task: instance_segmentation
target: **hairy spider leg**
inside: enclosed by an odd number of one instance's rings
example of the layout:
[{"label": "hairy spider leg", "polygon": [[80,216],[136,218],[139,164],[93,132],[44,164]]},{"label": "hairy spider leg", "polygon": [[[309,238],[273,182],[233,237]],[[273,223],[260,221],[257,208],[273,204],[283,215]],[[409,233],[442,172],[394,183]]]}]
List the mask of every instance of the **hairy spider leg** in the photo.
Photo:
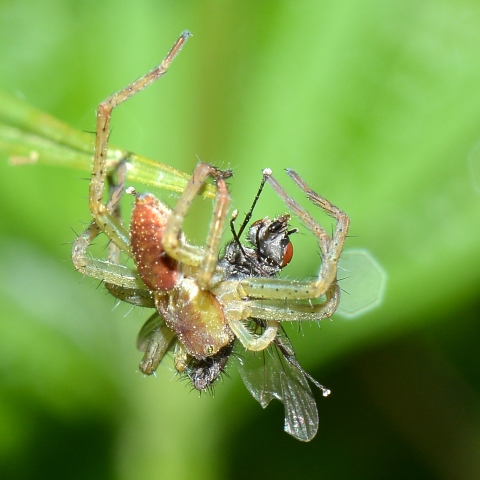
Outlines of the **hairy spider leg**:
[{"label": "hairy spider leg", "polygon": [[158,312],[154,312],[142,327],[137,337],[137,349],[145,353],[139,365],[140,371],[146,375],[150,375],[154,374],[167,351],[171,349],[174,344],[176,349],[177,342],[175,334],[172,330],[165,325],[164,321],[160,316]]},{"label": "hairy spider leg", "polygon": [[107,176],[106,155],[108,145],[109,127],[112,110],[118,105],[149,85],[165,74],[170,64],[191,34],[185,30],[181,35],[163,61],[156,68],[118,92],[109,97],[99,105],[97,113],[96,142],[92,178],[91,176],[89,200],[91,213],[94,219],[87,229],[78,237],[74,243],[72,254],[72,261],[76,269],[85,275],[98,279],[117,287],[117,297],[127,301],[128,296],[123,289],[144,290],[145,286],[136,271],[114,262],[104,261],[90,258],[87,253],[87,248],[98,235],[103,231],[112,242],[128,255],[131,256],[128,230],[121,223],[116,214],[103,204],[103,198],[105,187],[105,180]]},{"label": "hairy spider leg", "polygon": [[[267,180],[277,194],[310,231],[317,237],[322,257],[322,262],[317,280],[310,282],[303,282],[280,279],[258,278],[248,278],[241,281],[238,289],[241,299],[246,297],[270,300],[280,299],[306,300],[319,298],[335,287],[336,283],[337,263],[343,248],[344,242],[348,231],[349,219],[347,215],[324,198],[316,193],[292,170],[287,170],[287,174],[292,178],[299,188],[303,190],[309,200],[335,218],[337,225],[332,239],[311,215],[292,198],[285,191],[271,175]],[[331,292],[330,297],[335,298],[335,294]]]},{"label": "hairy spider leg", "polygon": [[92,216],[95,222],[122,251],[130,255],[130,245],[128,232],[115,215],[111,213],[103,202],[107,169],[106,163],[109,134],[109,129],[111,114],[114,108],[164,75],[173,60],[191,34],[187,32],[183,32],[163,61],[155,68],[123,89],[107,98],[99,106],[97,112],[96,138],[93,171],[90,183],[89,203]]},{"label": "hairy spider leg", "polygon": [[[286,172],[292,179],[305,193],[308,199],[328,213],[331,216],[336,219],[337,223],[336,229],[326,253],[324,253],[324,260],[334,262],[338,262],[347,236],[350,222],[349,217],[342,211],[326,199],[311,189],[297,173],[289,169]],[[314,222],[311,228],[315,228],[319,227],[318,223]]]},{"label": "hairy spider leg", "polygon": [[[174,259],[184,264],[199,267],[195,276],[196,282],[201,289],[206,289],[210,288],[212,280],[218,261],[218,252],[224,225],[227,214],[230,198],[225,180],[232,175],[230,171],[223,172],[207,163],[199,163],[195,169],[185,189],[168,218],[163,235],[162,243],[166,253]],[[181,230],[185,216],[192,202],[209,176],[215,179],[217,190],[213,212],[205,247],[201,248],[187,243],[182,239]]]},{"label": "hairy spider leg", "polygon": [[311,190],[296,173],[289,170],[287,173],[306,194],[311,201],[331,215],[338,221],[332,240],[328,234],[310,215],[307,211],[291,198],[271,175],[267,180],[279,196],[308,229],[317,237],[321,253],[322,263],[317,281],[306,282],[264,277],[250,277],[237,281],[226,281],[219,285],[216,294],[227,298],[225,312],[230,325],[234,331],[237,323],[252,317],[270,321],[314,321],[331,317],[338,307],[341,292],[336,281],[337,263],[348,231],[349,219],[344,213],[322,197]]},{"label": "hairy spider leg", "polygon": [[87,250],[95,239],[102,231],[98,225],[93,221],[82,234],[77,237],[73,244],[72,253],[72,262],[76,270],[85,275],[115,285],[120,288],[133,289],[144,289],[145,285],[139,276],[137,272],[123,265],[114,264],[108,261],[96,259],[88,255]]},{"label": "hairy spider leg", "polygon": [[[121,160],[116,166],[113,172],[107,175],[107,179],[109,187],[109,198],[105,208],[119,221],[121,220],[120,202],[123,196],[124,192],[127,170],[127,165],[125,160]],[[120,261],[121,250],[114,242],[110,241],[108,245],[108,261],[119,265]],[[116,181],[114,177],[115,172],[117,176]]]},{"label": "hairy spider leg", "polygon": [[[147,300],[150,295],[136,271],[119,264],[120,254],[120,248],[113,242],[109,243],[108,261],[93,259],[87,254],[87,250],[97,236],[102,233],[100,226],[93,220],[85,231],[74,241],[72,252],[72,261],[76,270],[88,276],[102,280],[106,285],[111,294],[126,302],[134,290],[140,298]],[[117,182],[113,182],[114,171],[108,177],[110,188],[109,199],[105,207],[112,217],[120,218],[119,203],[123,194],[123,190],[126,173],[126,164],[122,160],[115,168],[118,178]],[[151,299],[149,307],[154,305]],[[139,293],[140,291],[145,293],[143,295]],[[138,302],[130,302],[138,305]]]}]

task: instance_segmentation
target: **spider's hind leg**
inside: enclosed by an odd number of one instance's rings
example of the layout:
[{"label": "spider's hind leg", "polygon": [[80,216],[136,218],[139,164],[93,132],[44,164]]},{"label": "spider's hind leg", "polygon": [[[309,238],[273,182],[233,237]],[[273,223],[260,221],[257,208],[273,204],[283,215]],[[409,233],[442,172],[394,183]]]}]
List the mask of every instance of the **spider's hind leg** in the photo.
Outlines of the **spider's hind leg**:
[{"label": "spider's hind leg", "polygon": [[[74,241],[72,252],[72,261],[76,270],[88,276],[102,280],[106,285],[112,295],[128,302],[127,298],[135,296],[140,291],[145,290],[145,285],[134,270],[120,264],[120,248],[114,243],[110,241],[109,248],[108,261],[96,259],[87,254],[87,249],[102,232],[102,231],[95,221],[92,221],[85,231]],[[110,190],[110,197],[107,203],[106,207],[111,215],[117,218],[120,217],[119,203],[123,194],[123,190],[126,173],[126,166],[125,162],[119,162],[117,169],[117,181],[113,181],[113,176],[109,176]],[[129,303],[139,304],[133,301]]]}]

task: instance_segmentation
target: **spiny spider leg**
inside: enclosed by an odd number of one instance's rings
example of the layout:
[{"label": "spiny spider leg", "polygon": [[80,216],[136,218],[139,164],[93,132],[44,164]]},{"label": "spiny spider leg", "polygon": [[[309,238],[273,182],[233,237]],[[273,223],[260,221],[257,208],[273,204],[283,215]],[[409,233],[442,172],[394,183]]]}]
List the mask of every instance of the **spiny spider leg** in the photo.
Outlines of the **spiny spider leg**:
[{"label": "spiny spider leg", "polygon": [[321,302],[315,303],[308,302],[304,303],[278,300],[248,300],[244,301],[244,305],[245,311],[252,317],[261,318],[265,320],[275,320],[279,322],[292,322],[317,321],[331,317],[337,309],[340,299],[340,289],[337,284],[333,284],[325,293],[325,300]]},{"label": "spiny spider leg", "polygon": [[111,114],[114,108],[164,75],[173,60],[191,34],[187,32],[183,32],[161,64],[142,77],[136,80],[123,89],[109,97],[100,104],[97,111],[96,139],[93,171],[91,176],[89,198],[90,208],[94,221],[119,248],[126,253],[130,255],[130,245],[128,232],[118,219],[111,213],[103,203],[107,167],[106,162],[108,145],[109,129]]},{"label": "spiny spider leg", "polygon": [[[277,194],[302,222],[317,237],[322,256],[322,262],[317,280],[310,282],[302,282],[279,279],[261,278],[248,278],[241,281],[238,286],[237,291],[241,298],[252,298],[272,300],[279,299],[306,300],[319,298],[329,290],[336,288],[337,261],[340,256],[348,230],[349,220],[345,214],[325,199],[311,190],[295,172],[288,170],[288,174],[307,195],[310,200],[333,216],[337,221],[337,227],[332,241],[326,232],[310,214],[286,193],[286,192],[272,176],[268,177],[268,181],[272,186]],[[332,297],[336,297],[332,291]]]},{"label": "spiny spider leg", "polygon": [[[218,260],[218,252],[230,198],[226,184],[224,180],[232,175],[230,171],[223,172],[208,164],[200,163],[196,168],[186,188],[168,218],[162,240],[165,251],[169,256],[186,265],[200,266],[195,280],[201,289],[209,288]],[[192,202],[203,185],[208,176],[214,177],[217,188],[215,204],[207,238],[205,249],[185,243],[181,234],[181,228],[186,214]]]},{"label": "spiny spider leg", "polygon": [[145,287],[137,272],[123,265],[118,265],[110,262],[92,258],[88,255],[87,250],[94,240],[102,231],[98,225],[93,221],[88,227],[74,242],[72,252],[72,262],[76,270],[87,276],[98,279],[122,288],[135,289],[141,289]]},{"label": "spiny spider leg", "polygon": [[[109,187],[109,199],[106,205],[107,210],[119,221],[121,220],[120,203],[122,196],[123,198],[126,177],[127,169],[126,161],[122,160],[118,164],[113,172],[107,174],[107,178]],[[110,241],[108,245],[108,260],[112,263],[119,264],[121,251],[119,247],[114,242]],[[116,171],[117,177],[116,182],[113,177]],[[109,284],[106,284],[108,290]]]},{"label": "spiny spider leg", "polygon": [[342,211],[326,199],[311,189],[297,173],[287,168],[286,172],[292,179],[305,193],[308,199],[324,210],[330,215],[336,219],[337,223],[336,229],[331,241],[326,260],[336,262],[339,260],[348,231],[350,221],[348,216]]},{"label": "spiny spider leg", "polygon": [[144,356],[139,365],[140,371],[146,375],[150,375],[154,374],[164,356],[176,341],[176,337],[173,331],[165,325],[164,321],[156,311],[147,321],[143,326],[138,335],[137,340],[137,348],[141,351],[145,352]]},{"label": "spiny spider leg", "polygon": [[111,241],[117,245],[121,250],[130,255],[130,246],[128,232],[117,217],[107,206],[102,203],[105,187],[105,180],[107,175],[106,156],[108,145],[109,128],[111,113],[115,107],[165,74],[169,65],[190,35],[190,32],[183,32],[161,64],[141,78],[133,82],[125,88],[109,97],[99,105],[97,113],[96,143],[95,148],[93,171],[90,183],[90,209],[94,220],[82,235],[78,237],[74,243],[72,254],[72,261],[76,269],[85,275],[102,280],[118,288],[116,296],[121,299],[127,299],[119,293],[124,289],[144,290],[145,286],[136,272],[122,265],[118,265],[113,262],[99,260],[91,258],[87,255],[87,248],[99,234],[103,231]]},{"label": "spiny spider leg", "polygon": [[266,327],[264,331],[261,335],[255,335],[250,330],[242,321],[248,319],[243,314],[244,310],[240,311],[242,312],[241,318],[236,318],[232,314],[232,309],[227,316],[229,326],[236,336],[247,350],[254,351],[261,351],[268,347],[276,337],[279,326],[279,322],[274,319],[265,319]]},{"label": "spiny spider leg", "polygon": [[319,240],[319,246],[321,250],[322,260],[324,259],[327,253],[331,240],[330,236],[328,234],[323,228],[312,216],[287,193],[274,177],[270,176],[268,180],[269,183],[277,194],[284,202],[287,206]]},{"label": "spiny spider leg", "polygon": [[[92,258],[87,253],[87,249],[102,231],[93,220],[85,231],[74,241],[72,252],[72,261],[76,269],[85,275],[104,281],[111,294],[123,301],[142,306],[154,307],[154,303],[142,280],[138,276],[137,272],[123,265],[119,265],[120,249],[113,242],[109,242],[109,251],[108,262]],[[119,202],[123,194],[123,188],[126,172],[126,162],[120,162],[116,168],[118,172],[118,182],[115,186],[112,178],[113,172],[109,175],[110,195],[106,207],[113,216],[119,216]]]}]

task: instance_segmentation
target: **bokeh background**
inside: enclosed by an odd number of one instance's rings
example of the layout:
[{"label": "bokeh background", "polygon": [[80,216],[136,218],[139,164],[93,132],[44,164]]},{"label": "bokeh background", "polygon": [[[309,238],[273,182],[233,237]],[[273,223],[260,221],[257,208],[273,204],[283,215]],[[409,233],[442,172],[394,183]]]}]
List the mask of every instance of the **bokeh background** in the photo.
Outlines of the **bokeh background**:
[{"label": "bokeh background", "polygon": [[[144,378],[137,370],[140,353],[135,350],[135,337],[148,312],[115,303],[95,280],[81,278],[70,263],[70,243],[88,220],[86,172],[39,165],[11,167],[3,155],[0,164],[0,387],[0,477],[20,479],[244,478],[433,479],[480,479],[479,255],[480,251],[480,3],[474,0],[347,0],[255,2],[211,1],[0,1],[0,88],[83,130],[92,131],[97,103],[158,63],[184,28],[194,34],[165,78],[114,112],[112,142],[190,173],[199,159],[236,171],[231,186],[234,207],[245,213],[257,188],[262,168],[269,167],[288,185],[282,168],[293,167],[317,190],[347,211],[353,221],[347,247],[368,249],[389,277],[382,305],[351,321],[336,315],[331,322],[289,329],[300,363],[334,393],[325,399],[315,391],[320,415],[320,432],[310,444],[299,443],[283,432],[283,406],[275,401],[264,411],[249,394],[233,366],[212,395],[199,396],[173,375],[170,356],[155,378]],[[284,273],[295,279],[314,276],[318,263],[317,249],[303,231],[292,263]],[[212,202],[199,201],[194,220],[187,229],[190,239],[203,241]],[[267,191],[259,204],[257,216],[283,214],[284,206]]]}]

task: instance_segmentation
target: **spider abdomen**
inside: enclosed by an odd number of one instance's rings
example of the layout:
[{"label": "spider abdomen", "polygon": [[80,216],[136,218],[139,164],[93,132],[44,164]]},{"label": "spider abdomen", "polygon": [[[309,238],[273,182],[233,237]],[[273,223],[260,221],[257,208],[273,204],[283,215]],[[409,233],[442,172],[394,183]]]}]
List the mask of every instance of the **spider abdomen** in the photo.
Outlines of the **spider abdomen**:
[{"label": "spider abdomen", "polygon": [[161,203],[151,194],[141,194],[136,196],[135,203],[132,213],[130,227],[131,248],[138,271],[142,279],[149,289],[155,291],[159,290],[164,291],[172,289],[180,280],[181,274],[178,270],[178,263],[165,253],[162,244],[163,234],[167,220],[171,212],[169,208]]}]

